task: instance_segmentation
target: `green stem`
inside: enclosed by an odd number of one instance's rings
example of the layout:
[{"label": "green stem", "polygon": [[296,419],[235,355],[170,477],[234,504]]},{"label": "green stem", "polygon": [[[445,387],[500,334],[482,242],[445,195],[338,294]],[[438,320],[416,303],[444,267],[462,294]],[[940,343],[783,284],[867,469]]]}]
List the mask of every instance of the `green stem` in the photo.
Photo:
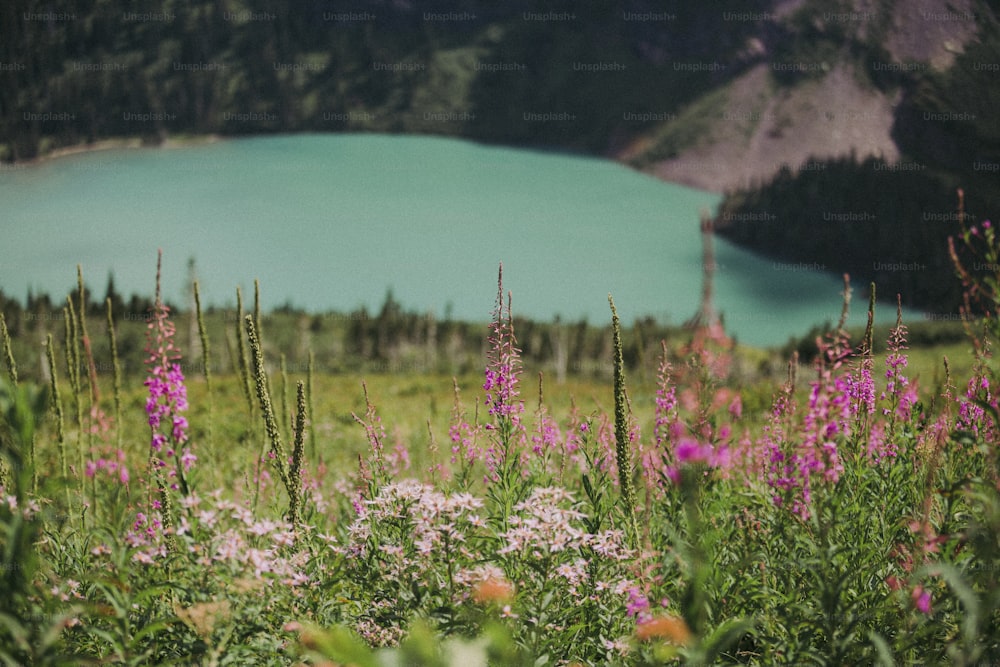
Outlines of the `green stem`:
[{"label": "green stem", "polygon": [[244,319],[250,347],[257,395],[264,419],[266,432],[271,445],[271,450],[275,458],[280,477],[286,488],[290,487],[288,468],[280,432],[277,423],[272,406],[268,380],[264,366],[262,349],[253,320],[252,316],[248,315]]},{"label": "green stem", "polygon": [[201,346],[203,375],[205,379],[209,414],[208,419],[208,435],[207,439],[210,449],[213,444],[213,432],[214,410],[211,373],[210,368],[210,352],[209,341],[202,311],[199,287],[199,283],[196,280],[193,284],[193,288],[199,337]]},{"label": "green stem", "polygon": [[305,389],[303,381],[297,381],[297,398],[296,403],[297,407],[295,423],[293,451],[291,468],[289,472],[289,483],[287,490],[290,499],[289,520],[295,528],[299,525],[302,496],[302,478],[301,474],[304,455],[304,437],[306,425],[306,408]]},{"label": "green stem", "polygon": [[631,446],[629,435],[629,421],[625,383],[623,352],[620,323],[613,299],[609,293],[608,299],[612,314],[612,327],[614,346],[614,383],[616,462],[618,468],[623,512],[631,534],[633,548],[637,546],[639,533],[635,511],[635,494],[632,477],[633,472]]},{"label": "green stem", "polygon": [[[68,477],[68,467],[66,457],[64,418],[58,380],[51,332],[46,337],[46,356],[49,370],[51,394],[51,405],[56,418],[57,436],[57,441],[61,467],[61,473],[64,480]],[[70,504],[70,494],[68,485],[64,485],[67,498],[67,512]]]},{"label": "green stem", "polygon": [[117,339],[113,319],[112,301],[110,297],[106,299],[107,315],[107,324],[109,340],[109,345],[112,359],[113,379],[113,387],[115,410],[115,420],[117,445],[118,449],[122,449],[123,439],[123,433],[121,420],[122,410],[122,398],[121,391],[122,387],[121,376],[121,371],[117,348]]},{"label": "green stem", "polygon": [[0,313],[0,339],[2,339],[3,351],[5,358],[7,367],[8,375],[13,386],[16,388],[18,383],[18,377],[17,370],[12,350],[11,339],[3,313]]}]

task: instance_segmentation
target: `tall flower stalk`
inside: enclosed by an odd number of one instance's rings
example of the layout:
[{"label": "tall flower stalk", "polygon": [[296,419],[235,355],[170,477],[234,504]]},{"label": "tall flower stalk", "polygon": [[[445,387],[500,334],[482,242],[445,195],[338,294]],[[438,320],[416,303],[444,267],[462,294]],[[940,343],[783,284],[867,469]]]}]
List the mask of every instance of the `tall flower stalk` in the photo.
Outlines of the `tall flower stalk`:
[{"label": "tall flower stalk", "polygon": [[873,354],[873,338],[876,291],[875,283],[870,283],[870,298],[867,317],[867,325],[860,351],[861,360],[858,367],[856,376],[848,376],[846,380],[848,384],[851,402],[851,409],[855,416],[855,424],[856,434],[862,439],[868,439],[872,426],[872,417],[875,411],[875,390],[873,374],[874,365]]},{"label": "tall flower stalk", "polygon": [[369,481],[368,497],[374,497],[382,486],[390,482],[390,478],[386,471],[384,445],[386,438],[385,429],[369,396],[366,384],[363,380],[362,385],[365,400],[366,410],[364,419],[353,413],[352,417],[360,425],[364,427],[371,451],[368,464],[364,466],[370,476]]},{"label": "tall flower stalk", "polygon": [[501,265],[498,272],[498,292],[489,339],[491,349],[483,386],[487,411],[494,420],[483,427],[492,434],[491,441],[483,457],[488,471],[487,480],[490,484],[490,494],[500,507],[500,520],[504,523],[522,494],[523,479],[519,480],[519,449],[525,445],[526,435],[521,419],[525,405],[519,398],[520,351],[517,346],[511,311],[511,297],[508,292],[505,309]]},{"label": "tall flower stalk", "polygon": [[[986,316],[984,324],[995,338],[1000,338],[1000,264],[1000,237],[989,219],[969,228],[965,228],[964,199],[964,191],[958,189],[958,219],[962,222],[960,238],[963,243],[962,254],[966,256],[965,261],[960,256],[953,237],[948,238],[949,254],[958,277],[962,282],[966,303],[962,311],[964,321],[968,330],[967,321],[973,316],[972,307],[977,305]],[[971,339],[976,343],[976,337],[969,331]],[[981,268],[984,272],[970,270],[970,262],[972,269]]]},{"label": "tall flower stalk", "polygon": [[632,532],[633,546],[638,539],[639,532],[635,514],[636,499],[632,476],[633,470],[630,427],[625,382],[623,352],[620,323],[613,299],[609,293],[608,299],[612,314],[612,326],[614,349],[614,390],[616,461],[618,473],[622,507],[626,523]]},{"label": "tall flower stalk", "polygon": [[200,295],[199,284],[196,280],[192,285],[196,312],[196,317],[202,357],[202,370],[206,385],[206,391],[208,407],[208,442],[210,447],[214,447],[213,429],[214,417],[214,406],[210,365],[210,350],[209,341],[203,315]]},{"label": "tall flower stalk", "polygon": [[[301,472],[303,460],[303,442],[306,419],[306,402],[303,384],[298,387],[296,422],[293,438],[293,454],[290,461],[286,455],[281,435],[273,409],[268,379],[264,365],[263,352],[259,334],[252,315],[246,315],[244,321],[250,348],[256,391],[265,424],[265,429],[271,445],[270,456],[278,469],[279,476],[289,497],[289,519],[294,525],[298,522],[302,490]],[[257,484],[253,505],[255,509],[260,488],[261,472],[258,467]],[[258,466],[262,464],[264,457],[263,454],[258,461]]]},{"label": "tall flower stalk", "polygon": [[468,422],[464,408],[462,407],[457,379],[452,378],[454,397],[449,436],[451,443],[451,464],[457,467],[456,476],[457,487],[462,490],[468,490],[472,481],[472,469],[475,463],[483,456],[478,446],[478,437],[480,430],[478,423],[478,416],[479,404],[476,405],[476,411],[472,424]]},{"label": "tall flower stalk", "polygon": [[121,414],[122,416],[122,388],[121,367],[118,354],[117,338],[114,325],[112,301],[110,297],[106,298],[107,331],[112,362],[113,380],[113,390],[115,410],[116,443],[118,448],[122,449],[123,437]]},{"label": "tall flower stalk", "polygon": [[897,456],[897,437],[900,426],[910,421],[913,407],[917,400],[917,392],[905,373],[908,360],[905,352],[907,329],[902,322],[900,298],[897,294],[897,318],[895,327],[891,330],[887,343],[888,353],[885,360],[886,387],[879,397],[883,405],[881,412],[885,419],[876,423],[870,432],[868,451],[869,457],[876,462]]},{"label": "tall flower stalk", "polygon": [[[483,388],[486,393],[485,401],[489,414],[494,417],[494,426],[505,449],[522,428],[521,417],[524,411],[524,404],[519,398],[520,353],[514,332],[511,309],[511,297],[508,292],[506,308],[504,306],[501,263],[498,276],[498,291],[490,337],[491,350],[489,364],[485,371],[485,380]],[[505,463],[504,452],[496,454],[495,462],[501,465]]]},{"label": "tall flower stalk", "polygon": [[[145,407],[151,432],[149,467],[150,473],[160,477],[165,477],[171,489],[180,490],[185,496],[190,493],[185,474],[198,458],[190,451],[187,419],[182,415],[188,408],[185,380],[180,364],[181,355],[174,343],[175,327],[169,316],[171,311],[163,301],[161,294],[161,251],[158,255],[155,300],[152,314],[147,326],[147,360],[148,376],[144,383],[149,393]],[[161,495],[166,491],[161,488]]]},{"label": "tall flower stalk", "polygon": [[[56,425],[57,442],[60,462],[60,470],[63,480],[68,479],[68,467],[66,455],[65,430],[64,415],[61,395],[59,389],[57,370],[52,334],[48,333],[46,339],[46,354],[50,383],[50,392],[51,408],[55,417]],[[69,485],[65,484],[67,499],[67,509],[70,504]]]},{"label": "tall flower stalk", "polygon": [[294,426],[293,453],[289,473],[289,505],[288,520],[295,528],[299,527],[302,496],[302,467],[304,456],[304,438],[307,420],[307,412],[305,392],[305,384],[301,381],[297,381],[296,396],[296,414]]},{"label": "tall flower stalk", "polygon": [[3,352],[7,368],[7,373],[12,385],[16,387],[18,383],[18,378],[17,369],[11,346],[11,340],[3,313],[0,313],[0,340],[3,346]]},{"label": "tall flower stalk", "polygon": [[284,485],[289,488],[288,462],[272,405],[268,379],[264,365],[262,346],[253,316],[245,315],[244,322],[250,347],[250,353],[253,364],[253,371],[257,396],[264,420],[266,432],[271,445],[271,455],[277,466],[280,477]]},{"label": "tall flower stalk", "polygon": [[769,461],[768,483],[775,491],[773,498],[776,504],[783,505],[790,499],[790,511],[805,521],[812,515],[813,488],[818,482],[821,487],[836,484],[844,468],[841,458],[840,443],[850,436],[859,409],[869,402],[858,378],[841,370],[853,352],[845,328],[850,302],[850,279],[845,275],[841,318],[835,331],[824,340],[818,339],[817,377],[810,385],[809,397],[801,427],[801,441],[789,442],[791,430],[782,426],[783,417],[790,414],[792,394],[790,384],[774,404],[771,421],[765,429],[765,440]]}]

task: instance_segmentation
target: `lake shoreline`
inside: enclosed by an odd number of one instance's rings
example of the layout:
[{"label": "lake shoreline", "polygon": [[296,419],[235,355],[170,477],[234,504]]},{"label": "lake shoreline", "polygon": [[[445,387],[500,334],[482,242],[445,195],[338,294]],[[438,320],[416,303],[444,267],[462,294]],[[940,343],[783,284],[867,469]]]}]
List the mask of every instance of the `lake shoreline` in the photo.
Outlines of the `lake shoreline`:
[{"label": "lake shoreline", "polygon": [[[79,144],[57,148],[36,157],[6,164],[28,168],[45,164],[62,158],[112,150],[133,149],[172,149],[225,142],[234,139],[267,136],[276,136],[271,134],[227,135],[213,133],[202,135],[183,135],[168,138],[162,142],[154,144],[148,143],[137,137],[122,137],[102,139],[95,142]],[[483,145],[603,160],[617,164],[665,183],[669,183],[703,191],[720,196],[725,193],[719,188],[708,188],[700,181],[683,177],[672,179],[665,178],[655,170],[639,169],[630,163],[626,154],[594,154],[561,149],[557,147],[486,142],[464,137],[455,137],[447,134],[440,137],[474,142]],[[364,132],[325,132],[320,134],[364,134]],[[308,132],[287,132],[282,135],[310,134]],[[677,163],[682,163],[684,158],[680,157],[673,160]],[[410,133],[398,133],[399,136],[406,136]]]},{"label": "lake shoreline", "polygon": [[213,133],[205,135],[183,135],[175,137],[168,137],[165,141],[154,144],[147,143],[137,137],[120,137],[103,139],[93,142],[78,144],[57,148],[30,159],[21,160],[7,164],[28,167],[40,166],[67,157],[96,153],[113,150],[150,149],[162,149],[166,150],[218,143],[227,140],[225,136]]}]

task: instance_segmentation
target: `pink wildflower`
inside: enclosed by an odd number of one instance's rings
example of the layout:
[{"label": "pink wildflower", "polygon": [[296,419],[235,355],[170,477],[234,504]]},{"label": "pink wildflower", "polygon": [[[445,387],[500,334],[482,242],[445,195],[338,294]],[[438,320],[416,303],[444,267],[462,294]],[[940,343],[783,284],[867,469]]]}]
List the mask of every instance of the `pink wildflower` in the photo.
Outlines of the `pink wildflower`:
[{"label": "pink wildflower", "polygon": [[902,324],[901,317],[897,309],[897,322],[888,339],[888,352],[885,362],[886,389],[881,394],[880,399],[885,405],[882,409],[882,415],[888,418],[887,423],[879,422],[873,426],[869,439],[868,452],[871,459],[876,462],[889,458],[893,458],[898,454],[896,442],[897,423],[909,421],[913,406],[917,400],[917,393],[904,372],[908,362],[905,352],[906,348],[906,327]]},{"label": "pink wildflower", "polygon": [[925,614],[931,614],[931,598],[929,593],[920,586],[918,585],[911,591],[911,597],[917,609]]},{"label": "pink wildflower", "polygon": [[[179,478],[185,494],[188,492],[183,473],[189,469],[197,458],[182,446],[188,442],[188,421],[182,414],[188,407],[184,375],[178,362],[181,356],[174,343],[175,328],[169,317],[170,309],[162,300],[160,290],[160,265],[162,258],[162,251],[158,256],[156,286],[156,296],[150,321],[147,325],[147,358],[148,376],[144,383],[148,390],[146,411],[151,432],[150,446],[151,450],[150,465],[157,468],[167,468],[166,458],[175,458],[175,466],[169,476]],[[183,449],[183,456],[177,453]],[[171,488],[179,486],[175,482]]]},{"label": "pink wildflower", "polygon": [[485,380],[483,388],[486,393],[486,403],[490,415],[503,419],[505,418],[515,425],[519,423],[520,414],[524,412],[524,404],[519,399],[518,385],[520,366],[520,353],[514,333],[509,294],[505,309],[502,282],[502,264],[498,280],[498,295],[489,340],[491,345],[490,362],[485,371]]},{"label": "pink wildflower", "polygon": [[628,598],[626,606],[626,613],[628,617],[635,619],[637,624],[641,624],[647,622],[651,619],[650,606],[649,601],[645,594],[637,587],[633,586],[627,590]]}]

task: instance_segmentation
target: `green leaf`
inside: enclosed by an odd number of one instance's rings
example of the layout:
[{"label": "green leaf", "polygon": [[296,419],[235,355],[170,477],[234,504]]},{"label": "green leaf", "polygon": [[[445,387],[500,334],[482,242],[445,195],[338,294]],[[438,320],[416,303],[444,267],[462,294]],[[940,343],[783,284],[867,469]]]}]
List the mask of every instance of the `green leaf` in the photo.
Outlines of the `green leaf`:
[{"label": "green leaf", "polygon": [[150,599],[153,596],[170,594],[171,589],[171,585],[157,585],[146,588],[137,593],[133,599],[133,603],[143,603]]},{"label": "green leaf", "polygon": [[302,631],[299,642],[308,650],[316,652],[322,656],[336,662],[355,665],[359,667],[381,667],[372,650],[367,647],[364,642],[346,627],[338,625],[326,630],[315,628],[308,628]]},{"label": "green leaf", "polygon": [[430,667],[445,667],[439,639],[431,626],[425,620],[419,619],[411,627],[409,634],[400,646],[399,652],[404,664],[418,664]]},{"label": "green leaf", "polygon": [[879,657],[879,664],[883,667],[894,667],[896,663],[892,656],[891,650],[888,644],[885,640],[878,632],[873,630],[869,634],[869,639],[875,647]]},{"label": "green leaf", "polygon": [[112,647],[114,655],[122,659],[124,659],[126,652],[124,647],[119,640],[119,637],[109,631],[99,628],[91,627],[87,629],[87,633],[104,639]]},{"label": "green leaf", "polygon": [[0,612],[0,628],[6,628],[15,641],[16,645],[23,650],[29,649],[28,638],[29,634],[27,630],[15,616],[4,612]]},{"label": "green leaf", "polygon": [[78,607],[72,607],[70,610],[58,616],[40,633],[39,644],[36,648],[36,653],[44,653],[56,645],[62,636],[66,621],[78,614],[80,610]]},{"label": "green leaf", "polygon": [[133,646],[137,645],[142,639],[148,635],[159,632],[178,622],[177,618],[170,618],[168,619],[159,619],[148,623],[141,628],[134,636],[131,642]]},{"label": "green leaf", "polygon": [[963,618],[961,623],[963,633],[968,641],[976,641],[978,631],[980,611],[980,602],[974,591],[966,584],[958,570],[948,563],[940,563],[923,567],[916,576],[931,576],[940,575],[950,587],[961,602],[964,608]]},{"label": "green leaf", "polygon": [[726,651],[742,637],[753,629],[755,622],[751,619],[731,619],[718,626],[705,640],[703,646],[703,661],[707,664],[714,664],[719,656]]}]

